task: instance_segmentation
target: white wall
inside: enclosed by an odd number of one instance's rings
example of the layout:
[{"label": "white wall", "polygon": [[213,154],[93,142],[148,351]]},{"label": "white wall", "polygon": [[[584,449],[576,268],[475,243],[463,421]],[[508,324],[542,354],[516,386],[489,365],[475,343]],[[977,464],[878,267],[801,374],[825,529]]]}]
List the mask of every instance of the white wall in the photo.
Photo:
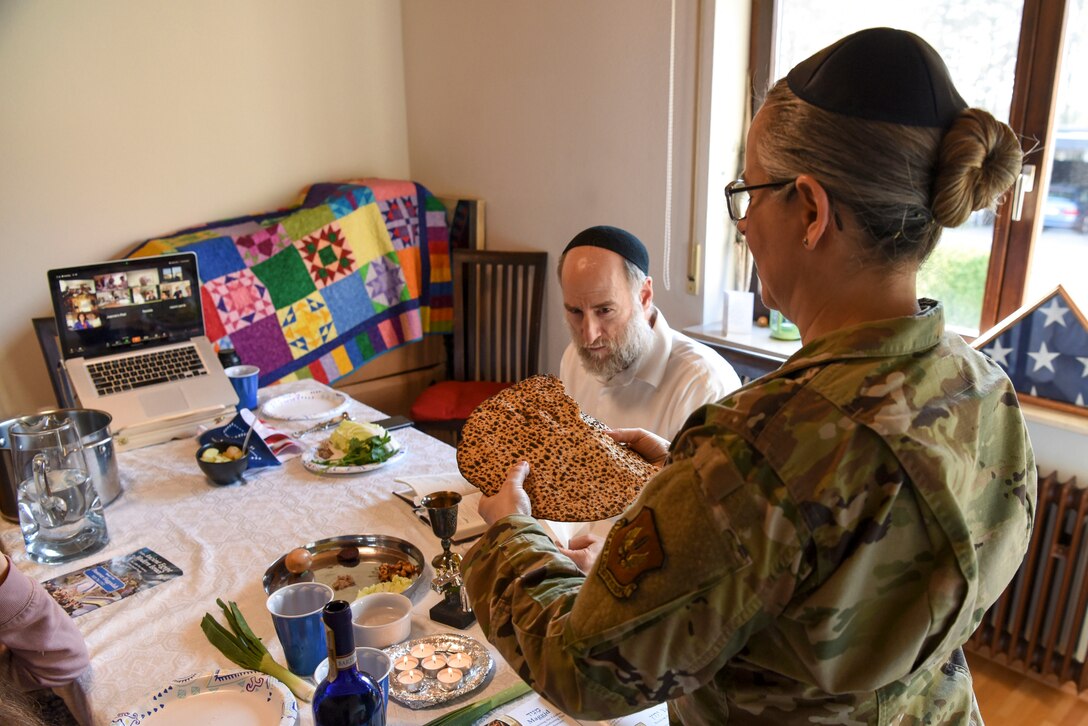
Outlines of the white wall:
[{"label": "white wall", "polygon": [[0,4],[0,287],[6,307],[0,323],[0,415],[5,418],[54,403],[29,319],[50,313],[44,274],[50,267],[96,261],[121,254],[142,239],[201,222],[284,206],[307,183],[358,175],[409,178],[400,3],[392,0],[325,0],[319,4],[283,0],[188,0],[176,2],[49,0],[8,0]]},{"label": "white wall", "polygon": [[[411,174],[437,191],[476,195],[486,199],[488,247],[548,250],[553,269],[564,246],[578,231],[596,224],[612,224],[629,230],[642,239],[650,251],[656,301],[674,329],[701,322],[701,297],[686,293],[687,245],[691,231],[697,2],[677,1],[677,83],[675,88],[673,242],[670,291],[665,289],[664,246],[670,3],[664,0],[551,0],[544,2],[473,0],[445,3],[432,0],[402,0]],[[555,373],[568,336],[561,313],[561,295],[553,273],[549,275],[544,369]]]},{"label": "white wall", "polygon": [[1042,475],[1058,472],[1059,481],[1064,482],[1075,476],[1080,487],[1088,487],[1088,423],[1088,418],[1082,415],[1060,412],[1036,406],[1025,405],[1024,409],[1035,457]]}]

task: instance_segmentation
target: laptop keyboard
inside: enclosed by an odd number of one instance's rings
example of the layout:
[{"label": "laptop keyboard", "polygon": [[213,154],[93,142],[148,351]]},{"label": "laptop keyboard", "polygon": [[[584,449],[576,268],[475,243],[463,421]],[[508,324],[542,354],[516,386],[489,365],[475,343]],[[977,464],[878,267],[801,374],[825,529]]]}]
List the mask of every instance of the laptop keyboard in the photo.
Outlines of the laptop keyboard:
[{"label": "laptop keyboard", "polygon": [[96,363],[91,363],[86,366],[99,395],[105,395],[170,381],[203,375],[207,373],[195,346],[188,346]]}]

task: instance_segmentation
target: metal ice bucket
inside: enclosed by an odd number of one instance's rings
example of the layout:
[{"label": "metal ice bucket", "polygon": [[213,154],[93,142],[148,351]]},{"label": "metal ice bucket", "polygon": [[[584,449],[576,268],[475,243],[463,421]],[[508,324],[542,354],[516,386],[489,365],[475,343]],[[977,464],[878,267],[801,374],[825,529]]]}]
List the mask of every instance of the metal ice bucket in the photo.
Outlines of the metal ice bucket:
[{"label": "metal ice bucket", "polygon": [[20,420],[36,418],[51,413],[59,417],[70,420],[79,434],[85,453],[87,467],[103,505],[107,505],[118,497],[121,492],[121,486],[112,433],[109,428],[112,417],[103,410],[72,408],[68,409],[55,409],[10,419],[0,423],[0,515],[9,521],[18,522],[17,494],[18,478],[15,474],[9,434],[10,427]]}]

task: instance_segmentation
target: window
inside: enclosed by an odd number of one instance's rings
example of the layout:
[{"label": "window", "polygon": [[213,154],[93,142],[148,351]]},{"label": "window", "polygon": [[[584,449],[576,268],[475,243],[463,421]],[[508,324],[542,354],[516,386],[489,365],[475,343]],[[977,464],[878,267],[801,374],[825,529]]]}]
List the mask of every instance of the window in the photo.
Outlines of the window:
[{"label": "window", "polygon": [[1022,210],[1014,220],[1015,197],[1011,193],[995,213],[979,212],[962,228],[945,231],[940,244],[919,274],[919,293],[945,301],[949,325],[970,337],[988,328],[1018,308],[1025,301],[1036,299],[1060,282],[1083,310],[1088,310],[1088,200],[1088,77],[1072,70],[1088,67],[1088,0],[920,0],[912,3],[884,0],[840,0],[832,8],[816,0],[752,0],[749,62],[753,89],[763,90],[803,58],[846,34],[866,27],[887,26],[913,31],[931,43],[945,59],[962,95],[970,104],[984,108],[1011,125],[1024,138],[1025,163],[1035,168],[1034,182],[1023,196]]},{"label": "window", "polygon": [[1025,284],[1024,301],[1035,301],[1061,283],[1081,310],[1088,311],[1088,78],[1083,71],[1088,65],[1088,1],[1073,0],[1067,3],[1063,49],[1058,71],[1053,128],[1049,136],[1051,140],[1033,162],[1041,165],[1037,179],[1045,180],[1047,184],[1036,183],[1038,234],[1034,239]]}]

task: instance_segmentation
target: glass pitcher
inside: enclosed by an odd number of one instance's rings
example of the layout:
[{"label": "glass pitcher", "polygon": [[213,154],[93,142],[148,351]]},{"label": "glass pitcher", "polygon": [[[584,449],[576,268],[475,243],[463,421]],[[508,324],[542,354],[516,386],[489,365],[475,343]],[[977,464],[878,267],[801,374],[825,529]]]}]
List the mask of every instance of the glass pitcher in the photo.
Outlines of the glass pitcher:
[{"label": "glass pitcher", "polygon": [[17,501],[20,524],[28,556],[35,561],[50,564],[67,561],[101,549],[109,541],[101,501],[89,472],[78,432],[69,420],[50,415],[24,417],[12,425],[9,431],[14,470],[18,480]]}]

